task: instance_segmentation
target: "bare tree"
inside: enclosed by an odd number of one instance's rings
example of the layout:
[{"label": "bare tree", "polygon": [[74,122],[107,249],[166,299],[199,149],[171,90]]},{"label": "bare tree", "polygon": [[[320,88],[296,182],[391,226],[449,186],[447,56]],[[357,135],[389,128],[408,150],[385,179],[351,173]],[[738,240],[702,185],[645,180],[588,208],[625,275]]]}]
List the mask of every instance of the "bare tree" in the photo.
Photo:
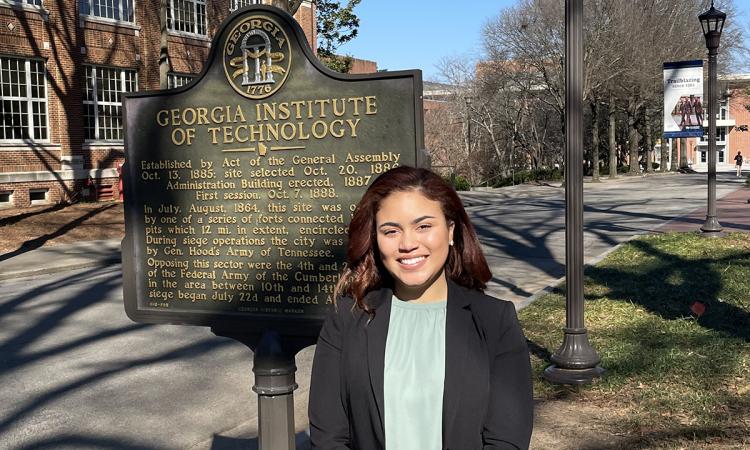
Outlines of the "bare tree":
[{"label": "bare tree", "polygon": [[[475,67],[464,67],[462,76],[450,79],[462,93],[455,98],[460,111],[466,94],[474,96],[470,118],[476,138],[471,156],[482,155],[492,160],[476,166],[480,171],[504,173],[517,167],[537,167],[562,162],[562,143],[564,139],[564,0],[518,0],[514,6],[504,9],[482,29],[485,60]],[[589,147],[594,171],[598,173],[600,131],[607,129],[609,177],[616,177],[618,161],[628,159],[630,174],[640,173],[640,161],[644,161],[647,172],[652,170],[653,149],[661,122],[661,108],[663,87],[662,64],[666,61],[698,59],[705,56],[706,51],[697,15],[709,7],[710,0],[588,0],[585,14],[584,95],[591,106]],[[727,52],[740,46],[740,27],[727,23],[721,49]],[[732,0],[717,2],[717,7],[731,14],[733,7]],[[666,157],[666,141],[662,145]]]}]

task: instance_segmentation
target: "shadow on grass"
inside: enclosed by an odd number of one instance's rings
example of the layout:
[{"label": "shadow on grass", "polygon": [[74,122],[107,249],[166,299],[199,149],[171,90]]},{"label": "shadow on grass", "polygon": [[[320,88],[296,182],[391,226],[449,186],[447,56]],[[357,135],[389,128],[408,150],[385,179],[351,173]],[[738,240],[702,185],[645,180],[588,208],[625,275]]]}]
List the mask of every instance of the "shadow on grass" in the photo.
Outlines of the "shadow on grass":
[{"label": "shadow on grass", "polygon": [[16,250],[0,255],[0,261],[4,261],[29,251],[42,247],[47,241],[63,235],[92,217],[107,210],[117,206],[117,203],[113,203],[95,209],[65,224],[53,232],[25,242]]},{"label": "shadow on grass", "polygon": [[720,268],[727,270],[731,265],[750,268],[750,252],[736,252],[716,259],[709,255],[701,258],[689,258],[673,255],[657,248],[650,242],[643,240],[635,240],[628,244],[647,255],[643,264],[633,263],[633,271],[609,266],[598,266],[587,268],[586,277],[600,286],[606,286],[607,293],[597,295],[587,295],[587,299],[595,300],[604,296],[612,300],[632,302],[641,306],[667,320],[674,320],[691,317],[691,305],[697,301],[705,306],[705,312],[697,320],[702,327],[718,331],[750,342],[750,312],[720,298],[720,294],[724,288]]}]

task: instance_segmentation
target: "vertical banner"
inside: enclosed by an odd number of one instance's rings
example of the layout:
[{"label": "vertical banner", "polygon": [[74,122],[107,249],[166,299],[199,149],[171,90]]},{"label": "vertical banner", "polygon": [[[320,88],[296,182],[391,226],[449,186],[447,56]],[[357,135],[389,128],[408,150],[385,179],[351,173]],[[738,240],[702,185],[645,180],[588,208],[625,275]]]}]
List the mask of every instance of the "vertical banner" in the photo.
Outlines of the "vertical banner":
[{"label": "vertical banner", "polygon": [[702,137],[704,133],[703,129],[704,113],[705,109],[703,95],[703,61],[699,60],[692,61],[668,62],[663,64],[664,90],[664,138]]}]

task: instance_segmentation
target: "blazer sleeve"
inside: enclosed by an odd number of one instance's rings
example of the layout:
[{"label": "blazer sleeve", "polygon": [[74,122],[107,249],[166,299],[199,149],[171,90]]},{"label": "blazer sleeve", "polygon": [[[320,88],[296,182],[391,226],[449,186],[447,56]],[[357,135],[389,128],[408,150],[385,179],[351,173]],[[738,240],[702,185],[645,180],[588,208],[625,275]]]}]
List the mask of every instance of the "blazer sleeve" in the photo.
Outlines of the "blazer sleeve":
[{"label": "blazer sleeve", "polygon": [[500,326],[496,346],[489,346],[495,357],[491,361],[490,400],[483,433],[484,449],[528,449],[533,425],[533,401],[531,368],[528,347],[512,303],[502,301]]},{"label": "blazer sleeve", "polygon": [[342,353],[344,328],[342,322],[342,314],[350,314],[345,302],[339,302],[338,308],[334,308],[325,321],[318,340],[313,362],[309,399],[310,438],[313,449],[350,449],[350,443],[348,414],[342,388],[342,381],[341,357]]}]

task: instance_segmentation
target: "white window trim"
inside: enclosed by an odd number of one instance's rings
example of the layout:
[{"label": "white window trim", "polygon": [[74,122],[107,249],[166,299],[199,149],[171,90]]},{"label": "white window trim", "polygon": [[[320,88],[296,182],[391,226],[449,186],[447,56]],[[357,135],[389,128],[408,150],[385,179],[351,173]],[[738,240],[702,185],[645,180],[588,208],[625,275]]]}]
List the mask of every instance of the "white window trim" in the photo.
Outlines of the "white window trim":
[{"label": "white window trim", "polygon": [[[207,39],[208,37],[208,9],[207,0],[185,0],[191,2],[195,5],[193,9],[193,31],[185,31],[173,29],[175,21],[174,0],[169,0],[169,11],[171,20],[168,21],[168,33],[179,35],[184,35],[190,37],[197,37]],[[198,23],[198,11],[197,4],[201,3],[204,7],[205,15],[205,25],[206,32],[205,34],[197,33]]]},{"label": "white window trim", "polygon": [[[127,25],[131,26],[136,24],[136,0],[133,0],[133,21],[129,21],[120,19],[120,20],[109,18],[92,14],[85,14],[79,10],[79,15],[87,19],[93,19],[93,21],[101,21],[105,23],[109,23],[117,25]],[[120,17],[123,17],[123,10],[122,5],[125,0],[118,0],[118,9]],[[93,11],[93,7],[92,0],[76,0],[79,1],[86,1],[89,5],[89,11]]]},{"label": "white window trim", "polygon": [[172,36],[176,36],[186,38],[193,39],[197,41],[202,41],[210,45],[211,39],[206,35],[196,34],[188,32],[181,31],[170,29],[168,29],[168,35]]},{"label": "white window trim", "polygon": [[174,89],[185,86],[190,83],[197,78],[196,74],[187,73],[173,72],[168,72],[168,85],[170,79],[174,79],[176,77],[189,77],[190,79],[188,82],[180,86],[174,86],[168,89]]},{"label": "white window trim", "polygon": [[[29,188],[29,200],[31,205],[37,205],[48,204],[50,201],[49,195],[51,190],[48,188]],[[31,200],[31,193],[40,193],[42,192],[44,193],[44,199],[38,200]]]},{"label": "white window trim", "polygon": [[8,202],[0,202],[0,208],[10,208],[14,206],[14,198],[15,190],[0,190],[0,194],[8,194],[9,196]]},{"label": "white window trim", "polygon": [[10,58],[19,59],[24,61],[24,67],[26,82],[27,98],[26,96],[27,109],[29,117],[27,132],[30,137],[34,135],[33,101],[41,102],[40,98],[35,100],[31,97],[31,87],[30,64],[31,60],[41,62],[44,71],[43,75],[44,85],[44,109],[46,121],[45,127],[47,137],[43,139],[0,139],[0,143],[4,145],[25,143],[26,144],[33,144],[37,143],[42,144],[50,142],[50,133],[51,135],[50,124],[48,92],[47,81],[46,60],[40,59],[1,55]]},{"label": "white window trim", "polygon": [[13,8],[18,8],[36,12],[45,11],[44,6],[44,0],[41,5],[36,5],[30,4],[25,0],[0,0],[0,6],[7,6]]},{"label": "white window trim", "polygon": [[[94,106],[94,139],[85,139],[85,143],[122,143],[124,139],[105,139],[99,138],[100,129],[99,128],[99,112],[98,107],[100,103],[103,105],[110,105],[114,106],[119,105],[122,109],[123,105],[122,102],[100,102],[97,93],[97,76],[94,72],[92,90],[94,100],[83,100],[84,105],[90,104]],[[95,71],[99,68],[111,69],[119,71],[120,79],[120,97],[129,92],[125,91],[126,82],[125,75],[126,71],[133,71],[135,76],[134,82],[137,90],[138,82],[138,73],[136,69],[117,67],[98,65],[85,65],[85,68],[91,67]]]},{"label": "white window trim", "polygon": [[80,14],[80,26],[83,27],[85,22],[97,23],[109,25],[124,28],[136,30],[141,30],[141,26],[133,22],[121,21],[95,16]]},{"label": "white window trim", "polygon": [[[231,3],[230,8],[230,12],[234,12],[240,8],[239,4],[238,6],[240,0],[232,0]],[[264,1],[260,0],[250,0],[250,5],[262,5]],[[247,6],[249,5],[245,5],[243,6]]]}]

